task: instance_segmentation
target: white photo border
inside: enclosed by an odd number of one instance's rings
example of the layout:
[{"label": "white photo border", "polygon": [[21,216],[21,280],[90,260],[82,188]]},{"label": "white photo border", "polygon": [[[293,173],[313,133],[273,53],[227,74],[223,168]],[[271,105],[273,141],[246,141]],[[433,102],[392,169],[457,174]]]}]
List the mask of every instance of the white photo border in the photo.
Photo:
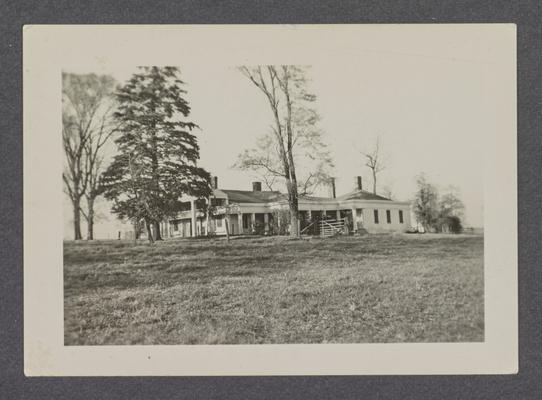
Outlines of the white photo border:
[{"label": "white photo border", "polygon": [[[24,261],[24,372],[28,376],[302,375],[511,374],[518,372],[517,196],[516,29],[515,24],[392,24],[384,25],[28,25],[23,29]],[[483,64],[487,103],[479,105],[488,120],[484,158],[484,229],[485,342],[479,343],[301,344],[266,345],[93,346],[64,346],[63,307],[63,252],[61,110],[61,70],[69,65],[99,65],[105,63],[129,65],[177,65],[215,62],[227,65],[285,64],[312,64],[334,62],[376,51],[385,52],[400,48],[406,53],[439,57],[454,57],[454,48],[462,43],[467,47],[470,62]]]}]

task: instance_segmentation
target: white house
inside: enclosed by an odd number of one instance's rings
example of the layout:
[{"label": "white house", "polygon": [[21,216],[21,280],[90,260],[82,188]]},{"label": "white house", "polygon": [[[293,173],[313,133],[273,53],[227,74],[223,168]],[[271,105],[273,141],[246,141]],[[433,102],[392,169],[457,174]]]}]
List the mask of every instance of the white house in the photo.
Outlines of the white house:
[{"label": "white house", "polygon": [[[280,215],[285,215],[289,209],[286,195],[277,191],[261,191],[261,182],[253,182],[252,189],[247,191],[222,189],[218,188],[218,178],[213,177],[213,196],[211,200],[214,210],[209,216],[205,211],[206,202],[192,198],[183,199],[184,210],[161,225],[163,237],[191,237],[204,236],[210,233],[220,235],[226,235],[225,219],[229,221],[228,228],[231,235],[258,233],[265,234],[276,234],[281,224],[286,224]],[[395,201],[363,190],[361,177],[356,177],[354,190],[341,196],[335,196],[335,183],[331,181],[331,197],[319,197],[305,196],[299,198],[299,224],[303,233],[316,232],[309,225],[316,227],[315,221],[340,219],[347,222],[351,231],[356,232],[365,231],[370,233],[406,231],[411,226],[410,211],[410,203]]]}]

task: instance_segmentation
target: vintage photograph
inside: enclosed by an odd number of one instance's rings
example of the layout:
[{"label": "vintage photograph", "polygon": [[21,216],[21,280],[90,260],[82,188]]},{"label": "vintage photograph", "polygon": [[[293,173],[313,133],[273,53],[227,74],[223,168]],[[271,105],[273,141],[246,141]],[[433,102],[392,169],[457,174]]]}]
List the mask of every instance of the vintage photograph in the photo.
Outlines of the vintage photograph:
[{"label": "vintage photograph", "polygon": [[483,183],[481,150],[483,142],[472,119],[480,91],[479,70],[465,75],[465,66],[448,61],[406,58],[404,63],[377,54],[352,65],[168,65],[124,66],[104,65],[102,69],[66,68],[62,71],[62,142],[64,150],[64,344],[71,345],[363,343],[427,342],[480,342],[484,340]]},{"label": "vintage photograph", "polygon": [[518,366],[517,277],[516,28],[509,24],[436,24],[428,25],[317,25],[27,26],[24,32],[24,327],[25,374],[29,376],[138,376],[480,374],[516,374]]}]

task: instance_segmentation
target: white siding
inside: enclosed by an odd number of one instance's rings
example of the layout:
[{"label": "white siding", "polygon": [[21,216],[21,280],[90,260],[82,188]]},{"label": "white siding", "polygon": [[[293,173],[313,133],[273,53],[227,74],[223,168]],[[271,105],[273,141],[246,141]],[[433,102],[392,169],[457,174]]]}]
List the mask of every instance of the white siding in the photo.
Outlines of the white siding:
[{"label": "white siding", "polygon": [[[369,233],[388,232],[403,232],[410,228],[410,211],[409,207],[401,206],[391,204],[387,206],[383,205],[374,206],[363,209],[363,226]],[[402,211],[403,215],[403,224],[400,221],[399,211]],[[390,213],[391,221],[388,223],[387,212],[388,210]],[[375,222],[375,210],[378,214],[378,223]]]}]

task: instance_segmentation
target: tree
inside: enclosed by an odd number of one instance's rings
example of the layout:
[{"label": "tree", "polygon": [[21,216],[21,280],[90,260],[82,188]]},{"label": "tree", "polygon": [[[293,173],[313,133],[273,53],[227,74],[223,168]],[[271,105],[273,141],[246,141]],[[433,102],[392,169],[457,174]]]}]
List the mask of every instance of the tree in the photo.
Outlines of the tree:
[{"label": "tree", "polygon": [[148,181],[144,176],[145,166],[140,157],[134,157],[135,153],[119,154],[115,158],[102,177],[104,184],[106,198],[114,202],[112,211],[121,219],[127,219],[131,221],[134,227],[134,240],[138,239],[141,226],[141,221],[145,221],[149,242],[154,242],[153,236],[150,230],[150,222],[154,211],[151,207],[145,188]]},{"label": "tree", "polygon": [[438,206],[438,191],[436,187],[429,182],[423,173],[416,178],[417,190],[415,194],[414,205],[414,213],[418,222],[421,223],[425,231],[429,231],[434,225],[438,218],[439,209]]},{"label": "tree", "polygon": [[245,151],[239,155],[236,165],[240,169],[253,171],[260,175],[270,190],[277,180],[283,182],[287,190],[291,225],[290,236],[299,237],[298,220],[298,202],[299,196],[311,193],[320,185],[329,180],[329,169],[333,166],[330,155],[322,139],[322,132],[318,128],[319,117],[312,105],[316,99],[315,95],[308,92],[307,68],[299,66],[270,66],[241,67],[240,71],[264,94],[269,104],[273,119],[271,131],[258,139],[254,148]]},{"label": "tree", "polygon": [[453,187],[449,187],[447,192],[440,197],[439,206],[439,214],[442,216],[456,216],[462,218],[464,213],[465,207],[463,203],[457,194],[457,189]]},{"label": "tree", "polygon": [[452,233],[457,234],[461,233],[463,230],[463,228],[461,220],[458,216],[448,216],[446,222],[448,231]]},{"label": "tree", "polygon": [[[114,123],[112,121],[112,112],[114,105],[112,102],[104,111],[100,119],[100,121],[95,131],[89,138],[84,147],[85,169],[85,173],[88,177],[88,189],[85,194],[86,202],[86,212],[82,208],[82,213],[85,218],[87,225],[87,240],[94,240],[94,224],[96,216],[94,209],[96,198],[102,194],[104,189],[102,184],[101,175],[103,172],[103,166],[105,155],[103,150],[116,130]],[[111,89],[114,84],[111,80]]]},{"label": "tree", "polygon": [[[73,209],[74,240],[82,239],[81,230],[81,213],[87,219],[87,239],[93,239],[94,212],[94,201],[100,193],[100,182],[98,178],[100,174],[103,158],[103,150],[114,130],[110,125],[111,97],[115,84],[113,78],[106,76],[99,76],[94,74],[82,75],[62,73],[62,128],[63,146],[66,158],[63,174],[64,188],[71,201]],[[87,211],[84,212],[81,201],[84,196],[87,201]]]},{"label": "tree", "polygon": [[437,231],[442,232],[460,233],[462,230],[462,226],[461,221],[463,217],[465,206],[458,196],[455,188],[451,187],[448,188],[448,192],[441,196],[439,203],[439,208],[438,219],[435,227]]},{"label": "tree", "polygon": [[189,104],[184,98],[185,92],[178,67],[157,67],[140,67],[125,85],[119,88],[116,94],[119,110],[114,114],[119,126],[119,136],[115,142],[119,152],[102,177],[106,197],[113,201],[112,211],[121,218],[128,218],[134,221],[144,221],[149,241],[160,240],[160,222],[167,217],[173,216],[182,208],[180,200],[183,195],[193,196],[199,199],[207,198],[211,193],[209,173],[196,165],[199,158],[199,148],[196,137],[192,132],[197,126],[193,122],[185,121],[190,112]]},{"label": "tree", "polygon": [[377,136],[374,146],[370,151],[366,152],[362,152],[366,159],[366,166],[370,168],[372,174],[373,182],[373,194],[376,194],[377,182],[377,174],[386,168],[381,153],[380,138]]}]

